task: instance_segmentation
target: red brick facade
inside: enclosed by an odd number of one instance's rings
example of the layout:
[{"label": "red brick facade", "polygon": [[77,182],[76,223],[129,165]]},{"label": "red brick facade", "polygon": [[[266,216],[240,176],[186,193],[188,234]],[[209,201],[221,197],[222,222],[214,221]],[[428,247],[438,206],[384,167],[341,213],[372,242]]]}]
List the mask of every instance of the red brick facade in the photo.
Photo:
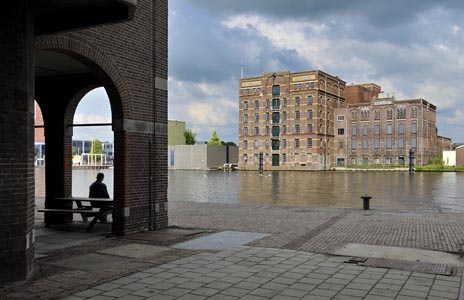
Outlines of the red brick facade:
[{"label": "red brick facade", "polygon": [[[104,86],[110,100],[115,145],[114,176],[114,195],[115,203],[113,233],[120,235],[145,230],[166,228],[167,224],[167,28],[168,7],[167,0],[138,0],[134,17],[130,21],[58,34],[50,34],[34,37],[34,11],[29,1],[19,0],[6,4],[0,15],[0,28],[9,28],[0,30],[0,55],[10,58],[0,62],[0,94],[2,98],[0,105],[0,222],[0,282],[23,279],[32,271],[34,253],[32,228],[34,217],[34,97],[43,113],[46,148],[46,208],[64,206],[53,202],[54,197],[71,196],[72,178],[71,162],[72,120],[78,103],[87,92],[99,86]],[[48,223],[60,223],[69,221],[72,216],[61,218],[45,215]]]}]

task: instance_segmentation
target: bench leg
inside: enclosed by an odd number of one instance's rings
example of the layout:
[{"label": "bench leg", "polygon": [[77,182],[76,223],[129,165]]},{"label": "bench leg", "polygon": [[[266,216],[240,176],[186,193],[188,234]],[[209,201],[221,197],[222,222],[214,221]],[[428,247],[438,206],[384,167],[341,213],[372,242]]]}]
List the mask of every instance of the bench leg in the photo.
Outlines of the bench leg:
[{"label": "bench leg", "polygon": [[91,231],[101,215],[101,212],[99,212],[99,213],[95,215],[95,216],[89,224],[86,230],[89,231]]}]

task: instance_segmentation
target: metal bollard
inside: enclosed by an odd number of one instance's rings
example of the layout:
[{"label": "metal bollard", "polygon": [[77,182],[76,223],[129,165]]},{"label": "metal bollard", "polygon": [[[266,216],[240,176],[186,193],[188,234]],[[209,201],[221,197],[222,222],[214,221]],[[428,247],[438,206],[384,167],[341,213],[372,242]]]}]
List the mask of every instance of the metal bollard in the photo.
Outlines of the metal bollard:
[{"label": "metal bollard", "polygon": [[363,197],[362,195],[361,197],[363,200],[363,209],[365,210],[369,210],[370,206],[370,202],[369,202],[372,197],[367,195],[366,193]]}]

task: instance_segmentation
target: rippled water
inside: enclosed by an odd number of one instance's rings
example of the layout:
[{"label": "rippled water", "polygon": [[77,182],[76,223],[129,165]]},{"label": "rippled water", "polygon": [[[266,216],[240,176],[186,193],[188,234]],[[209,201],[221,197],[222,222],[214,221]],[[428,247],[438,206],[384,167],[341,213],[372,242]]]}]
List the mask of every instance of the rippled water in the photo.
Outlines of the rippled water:
[{"label": "rippled water", "polygon": [[[168,173],[168,180],[169,184],[168,195],[169,201],[180,201],[226,203],[249,203],[273,205],[287,205],[329,207],[362,207],[362,201],[360,197],[366,193],[373,197],[371,201],[371,209],[399,211],[439,211],[464,212],[464,173],[416,173],[412,175],[406,172],[301,172],[297,171],[277,172],[265,172],[262,177],[256,172],[187,171],[175,170]],[[87,196],[89,184],[94,181],[99,170],[73,170],[73,196]],[[44,193],[41,179],[44,175],[43,169],[38,168],[36,172],[36,194]],[[113,170],[103,170],[110,195],[113,190]]]}]

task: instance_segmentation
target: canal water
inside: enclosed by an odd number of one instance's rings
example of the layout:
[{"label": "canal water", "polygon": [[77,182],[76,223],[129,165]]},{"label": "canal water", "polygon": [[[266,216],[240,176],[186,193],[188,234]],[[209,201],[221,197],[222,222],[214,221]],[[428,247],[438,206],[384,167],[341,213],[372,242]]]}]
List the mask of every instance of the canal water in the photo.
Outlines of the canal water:
[{"label": "canal water", "polygon": [[[257,172],[235,171],[231,172],[213,171],[189,171],[177,170],[168,172],[168,202],[179,201],[222,203],[243,203],[269,205],[307,206],[324,207],[362,208],[362,201],[361,196],[367,194],[372,197],[370,205],[372,209],[390,211],[409,211],[422,212],[427,211],[442,212],[464,212],[464,173],[416,173],[411,175],[407,172],[390,171],[330,172],[287,171],[275,172],[265,172],[261,177]],[[113,170],[73,170],[73,196],[88,196],[88,186],[95,180],[97,172],[103,172],[110,195],[113,196]],[[42,198],[45,193],[44,186],[44,168],[36,168],[36,195]]]}]

